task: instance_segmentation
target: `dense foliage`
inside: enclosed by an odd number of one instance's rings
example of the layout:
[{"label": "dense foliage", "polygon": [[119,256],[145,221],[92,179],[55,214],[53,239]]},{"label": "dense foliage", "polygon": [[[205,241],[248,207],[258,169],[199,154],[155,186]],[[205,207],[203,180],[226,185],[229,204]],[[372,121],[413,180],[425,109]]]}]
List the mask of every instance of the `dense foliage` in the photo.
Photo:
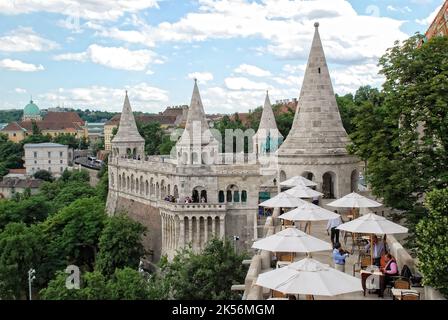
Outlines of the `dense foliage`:
[{"label": "dense foliage", "polygon": [[23,159],[22,161],[23,153],[23,149],[21,145],[9,141],[6,135],[0,134],[0,177],[2,177],[8,173],[8,169],[21,168],[23,165]]},{"label": "dense foliage", "polygon": [[410,249],[415,247],[414,237],[416,224],[427,213],[421,202],[423,195],[434,188],[442,188],[448,186],[448,154],[447,150],[448,138],[448,59],[448,37],[435,37],[421,45],[422,36],[418,34],[401,43],[396,43],[380,60],[381,72],[386,78],[383,91],[379,95],[368,95],[367,101],[361,105],[353,121],[354,129],[351,135],[353,142],[350,150],[367,162],[367,177],[374,193],[383,198],[386,205],[403,210],[411,235],[407,244]]},{"label": "dense foliage", "polygon": [[428,215],[423,218],[417,225],[417,243],[418,249],[417,253],[419,261],[419,270],[424,274],[424,284],[431,286],[439,290],[443,294],[448,298],[448,276],[447,272],[448,260],[448,188],[439,190],[435,190],[427,194],[425,202],[425,206],[428,210]]}]

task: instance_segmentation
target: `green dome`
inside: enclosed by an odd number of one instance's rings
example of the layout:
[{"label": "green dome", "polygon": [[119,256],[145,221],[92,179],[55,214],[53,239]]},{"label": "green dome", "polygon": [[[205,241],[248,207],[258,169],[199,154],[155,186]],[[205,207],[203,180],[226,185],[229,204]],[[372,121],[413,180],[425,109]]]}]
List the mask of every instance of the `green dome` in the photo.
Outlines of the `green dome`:
[{"label": "green dome", "polygon": [[29,104],[26,105],[23,112],[24,112],[24,116],[36,116],[40,115],[40,111],[37,105],[33,103],[32,99]]}]

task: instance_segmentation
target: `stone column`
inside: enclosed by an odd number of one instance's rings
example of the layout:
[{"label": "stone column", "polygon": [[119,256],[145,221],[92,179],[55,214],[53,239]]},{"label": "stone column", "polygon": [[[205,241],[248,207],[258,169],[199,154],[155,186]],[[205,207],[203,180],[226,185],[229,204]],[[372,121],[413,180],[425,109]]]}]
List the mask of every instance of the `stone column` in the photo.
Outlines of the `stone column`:
[{"label": "stone column", "polygon": [[225,233],[225,222],[224,217],[220,217],[220,238],[223,239],[224,239]]},{"label": "stone column", "polygon": [[193,224],[192,223],[192,218],[194,218],[190,216],[188,217],[189,229],[189,242],[190,242],[192,246],[193,244],[193,232],[192,228]]},{"label": "stone column", "polygon": [[165,223],[165,219],[163,211],[161,214],[162,230],[162,254],[165,250],[166,246],[165,236],[166,238]]},{"label": "stone column", "polygon": [[185,219],[183,218],[181,219],[179,219],[179,224],[180,234],[178,244],[178,248],[183,248],[185,245]]},{"label": "stone column", "polygon": [[200,240],[200,217],[196,217],[196,235],[195,239],[196,238],[194,242],[196,242],[196,247],[198,251],[201,247]]},{"label": "stone column", "polygon": [[208,217],[206,216],[204,220],[204,244],[208,242]]}]

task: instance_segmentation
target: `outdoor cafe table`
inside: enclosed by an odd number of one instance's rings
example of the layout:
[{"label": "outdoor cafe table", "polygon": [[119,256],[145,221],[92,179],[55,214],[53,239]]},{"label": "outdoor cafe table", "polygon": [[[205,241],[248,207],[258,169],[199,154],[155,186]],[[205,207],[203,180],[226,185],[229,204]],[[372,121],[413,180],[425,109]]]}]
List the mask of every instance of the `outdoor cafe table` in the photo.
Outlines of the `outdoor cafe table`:
[{"label": "outdoor cafe table", "polygon": [[[383,297],[384,292],[385,288],[385,275],[380,271],[375,271],[361,270],[360,274],[361,276],[361,282],[363,290],[364,296],[366,295],[366,290],[379,290],[378,295],[379,297]],[[367,289],[366,282],[367,278],[372,275],[377,276],[379,280],[379,288],[377,288]]]},{"label": "outdoor cafe table", "polygon": [[418,294],[419,292],[415,290],[409,289],[399,289],[393,288],[391,289],[394,299],[399,300],[401,300],[401,296],[403,292],[405,294],[408,293],[413,293]]}]

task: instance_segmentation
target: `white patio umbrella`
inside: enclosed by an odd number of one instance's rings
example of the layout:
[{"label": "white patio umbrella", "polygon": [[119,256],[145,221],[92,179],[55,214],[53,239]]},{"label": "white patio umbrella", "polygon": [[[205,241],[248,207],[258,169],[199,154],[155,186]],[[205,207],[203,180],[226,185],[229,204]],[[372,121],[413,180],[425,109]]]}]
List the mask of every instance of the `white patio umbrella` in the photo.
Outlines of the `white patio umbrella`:
[{"label": "white patio umbrella", "polygon": [[[281,219],[292,221],[304,221],[308,222],[328,220],[340,217],[340,215],[316,205],[313,204],[306,201],[302,201],[304,202],[296,208],[279,216],[280,220]],[[310,231],[310,226],[309,231]]]},{"label": "white patio umbrella", "polygon": [[[392,234],[407,233],[408,229],[385,218],[386,217],[379,216],[373,213],[369,213],[349,222],[339,225],[337,229],[351,232],[356,233],[366,233],[371,235],[370,243],[372,244],[372,238],[373,234]],[[371,257],[371,261],[373,265],[373,247],[374,246],[370,245]]]},{"label": "white patio umbrella", "polygon": [[362,208],[374,207],[378,207],[383,205],[382,204],[359,194],[353,192],[345,196],[332,202],[328,203],[329,206],[336,207]]},{"label": "white patio umbrella", "polygon": [[287,187],[294,187],[300,185],[308,187],[315,186],[317,186],[318,185],[314,182],[301,176],[295,176],[291,178],[280,183],[280,186]]},{"label": "white patio umbrella", "polygon": [[332,250],[332,246],[331,244],[317,238],[309,235],[304,232],[292,227],[291,227],[263,239],[257,241],[253,243],[252,248],[257,249],[265,250],[273,252],[296,252],[307,253],[321,251]]},{"label": "white patio umbrella", "polygon": [[303,185],[298,185],[294,187],[285,191],[284,192],[290,195],[300,198],[312,198],[322,196],[323,194],[310,188]]},{"label": "white patio umbrella", "polygon": [[299,206],[302,202],[306,202],[305,201],[291,195],[281,192],[272,198],[263,202],[258,205],[260,206],[274,208],[293,208]]},{"label": "white patio umbrella", "polygon": [[319,262],[311,258],[307,258],[275,270],[260,274],[256,282],[257,285],[281,292],[285,294],[296,294],[325,296],[332,296],[354,292],[363,290],[359,279],[337,270]]}]

